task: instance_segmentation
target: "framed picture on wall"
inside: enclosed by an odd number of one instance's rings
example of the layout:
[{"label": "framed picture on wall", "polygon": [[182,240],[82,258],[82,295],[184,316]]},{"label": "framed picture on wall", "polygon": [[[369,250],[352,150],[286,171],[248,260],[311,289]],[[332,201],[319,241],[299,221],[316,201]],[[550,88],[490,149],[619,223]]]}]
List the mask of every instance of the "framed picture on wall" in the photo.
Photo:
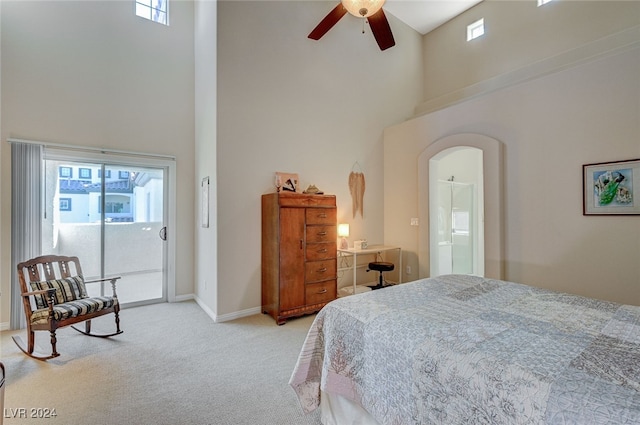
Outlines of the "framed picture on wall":
[{"label": "framed picture on wall", "polygon": [[640,159],[588,164],[583,165],[583,215],[640,215]]},{"label": "framed picture on wall", "polygon": [[291,192],[300,192],[300,187],[298,174],[294,173],[290,173],[276,172],[275,180],[275,184],[278,191]]}]

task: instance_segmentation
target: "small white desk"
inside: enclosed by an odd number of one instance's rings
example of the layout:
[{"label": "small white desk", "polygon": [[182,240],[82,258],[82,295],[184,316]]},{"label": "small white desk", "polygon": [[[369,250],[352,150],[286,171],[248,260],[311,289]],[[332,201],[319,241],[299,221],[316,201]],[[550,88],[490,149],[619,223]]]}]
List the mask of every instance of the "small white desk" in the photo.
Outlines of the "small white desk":
[{"label": "small white desk", "polygon": [[359,255],[378,254],[389,251],[397,251],[398,265],[398,283],[402,283],[402,258],[401,247],[390,245],[371,245],[366,248],[362,249],[349,248],[345,249],[338,249],[339,256],[344,256],[346,255],[353,256],[353,261],[351,266],[345,269],[353,269],[353,294],[356,294],[357,278],[357,271],[358,267],[362,267],[365,265],[357,266],[357,259]]}]

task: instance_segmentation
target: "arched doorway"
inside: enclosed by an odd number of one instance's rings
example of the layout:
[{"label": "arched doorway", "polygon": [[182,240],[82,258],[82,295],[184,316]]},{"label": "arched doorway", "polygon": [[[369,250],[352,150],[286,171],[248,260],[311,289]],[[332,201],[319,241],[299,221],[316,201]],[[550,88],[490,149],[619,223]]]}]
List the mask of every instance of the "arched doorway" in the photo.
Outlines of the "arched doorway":
[{"label": "arched doorway", "polygon": [[[432,253],[438,245],[437,221],[431,219],[431,203],[437,209],[437,202],[431,199],[431,192],[436,191],[434,197],[438,196],[437,190],[431,187],[437,187],[439,161],[447,158],[456,160],[456,155],[467,153],[481,156],[481,165],[478,165],[480,175],[475,184],[482,187],[476,187],[477,196],[482,195],[482,200],[476,199],[478,232],[484,240],[478,244],[475,261],[482,261],[483,265],[475,269],[475,273],[498,279],[503,279],[503,241],[502,230],[503,226],[502,199],[502,143],[484,135],[465,133],[443,137],[427,147],[418,157],[418,203],[420,224],[418,247],[419,277],[432,277]],[[436,233],[432,242],[432,220]],[[438,262],[441,257],[434,252],[433,259]],[[445,174],[447,167],[443,167]],[[440,274],[438,270],[433,271]]]},{"label": "arched doorway", "polygon": [[450,273],[484,275],[484,208],[482,150],[472,147],[452,147],[439,153],[430,159],[429,198],[430,276],[436,276]]}]

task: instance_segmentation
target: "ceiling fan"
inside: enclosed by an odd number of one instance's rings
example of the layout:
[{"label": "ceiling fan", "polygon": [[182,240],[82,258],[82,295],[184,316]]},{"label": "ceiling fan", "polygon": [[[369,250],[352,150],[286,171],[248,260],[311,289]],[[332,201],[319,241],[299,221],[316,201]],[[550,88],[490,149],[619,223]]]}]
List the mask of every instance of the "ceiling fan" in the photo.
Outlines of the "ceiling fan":
[{"label": "ceiling fan", "polygon": [[375,39],[381,50],[385,50],[395,45],[395,41],[387,19],[382,8],[385,0],[342,0],[314,29],[307,38],[318,40],[323,36],[348,12],[357,17],[366,18],[370,26]]}]

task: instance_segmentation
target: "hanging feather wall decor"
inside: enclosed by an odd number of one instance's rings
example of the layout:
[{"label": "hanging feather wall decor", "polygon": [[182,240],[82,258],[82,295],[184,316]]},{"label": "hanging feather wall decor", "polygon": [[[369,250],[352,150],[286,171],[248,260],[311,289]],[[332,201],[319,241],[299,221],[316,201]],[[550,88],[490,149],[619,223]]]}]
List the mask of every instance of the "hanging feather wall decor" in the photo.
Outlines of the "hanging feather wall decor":
[{"label": "hanging feather wall decor", "polygon": [[[363,201],[365,189],[365,178],[364,174],[360,171],[353,171],[353,168],[349,176],[349,189],[352,199],[353,217],[354,219],[359,210],[361,217],[363,217]],[[353,166],[358,165],[359,168],[359,164],[356,162]]]}]

